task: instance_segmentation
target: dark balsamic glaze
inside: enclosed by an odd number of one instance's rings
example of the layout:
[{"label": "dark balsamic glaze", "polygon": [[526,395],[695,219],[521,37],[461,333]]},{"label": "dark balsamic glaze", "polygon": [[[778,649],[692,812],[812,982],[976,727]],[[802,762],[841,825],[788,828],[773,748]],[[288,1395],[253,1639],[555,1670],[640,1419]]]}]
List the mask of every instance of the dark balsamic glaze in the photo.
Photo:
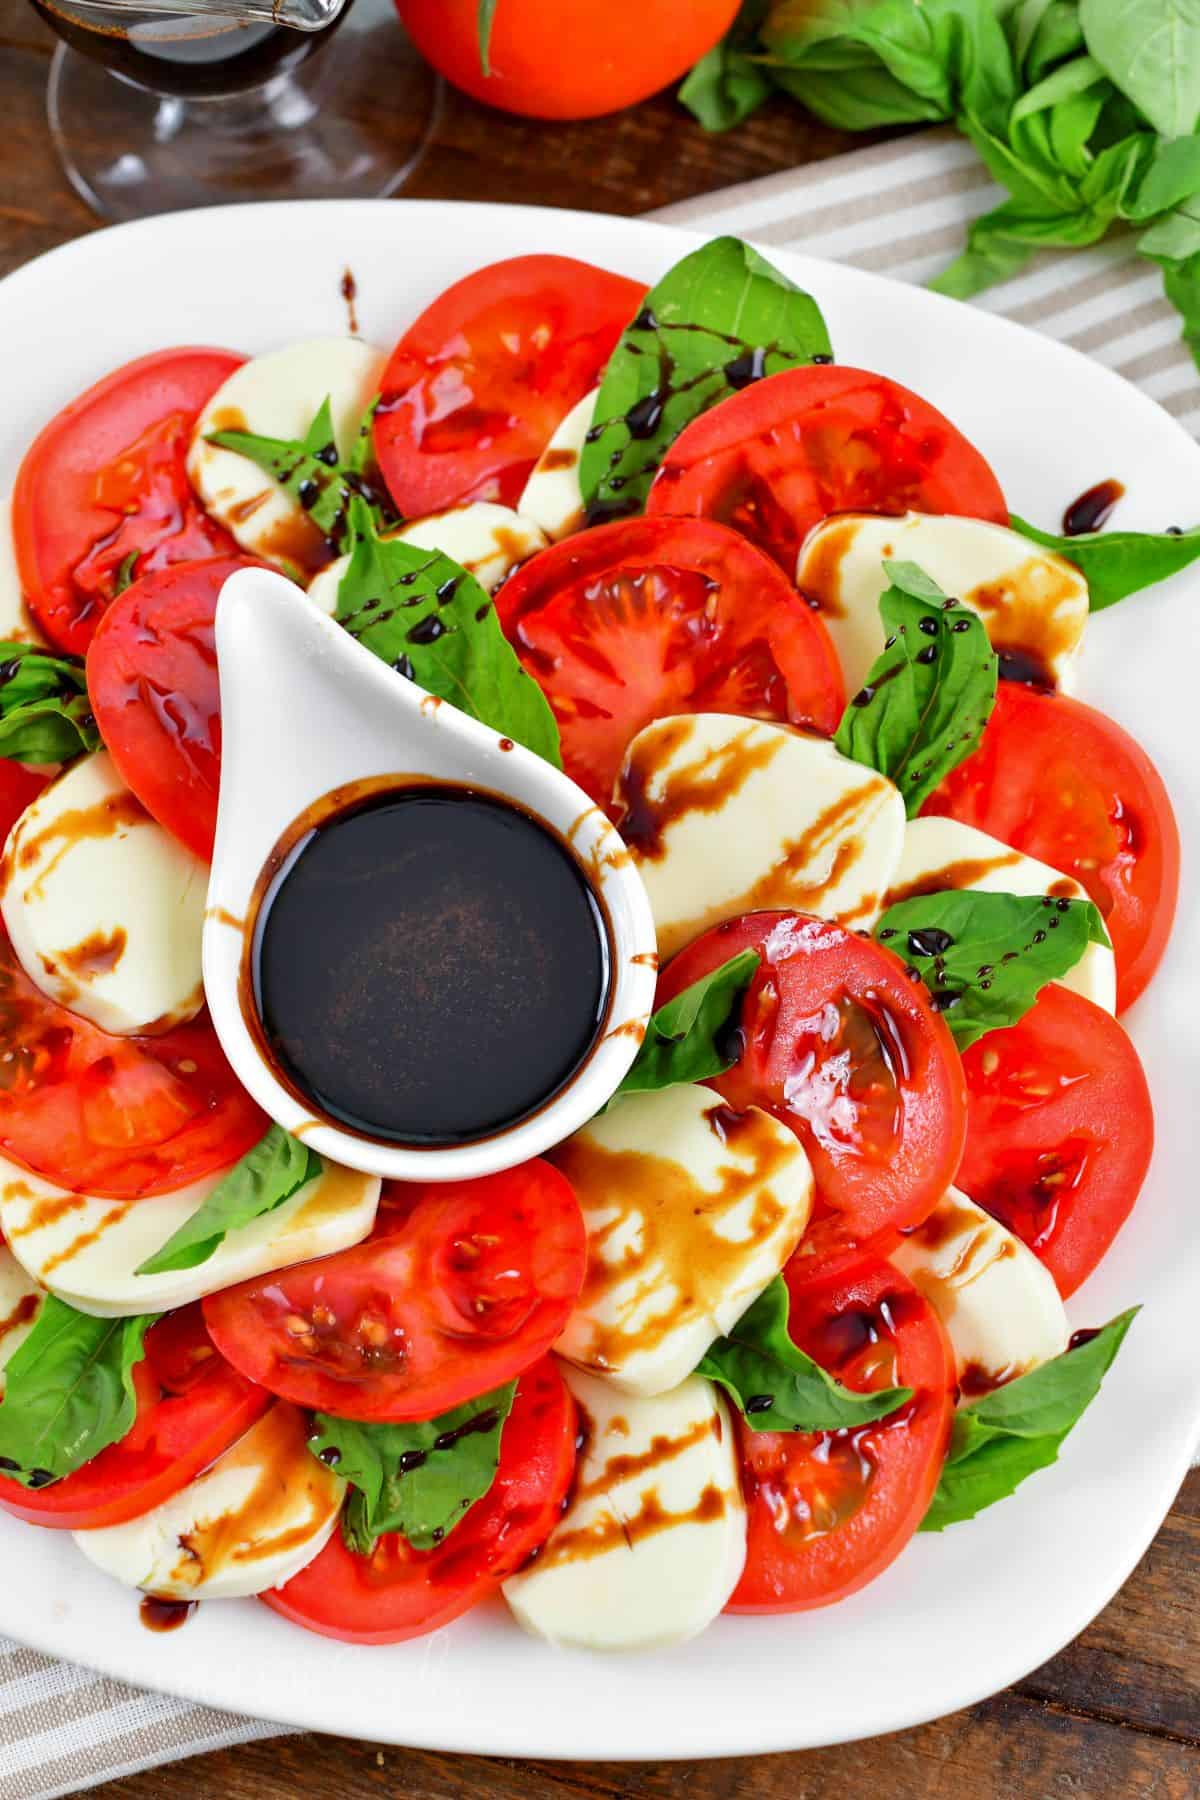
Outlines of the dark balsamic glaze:
[{"label": "dark balsamic glaze", "polygon": [[249,975],[262,1043],[284,1080],[328,1118],[370,1138],[426,1147],[486,1137],[532,1114],[564,1086],[589,1054],[605,1018],[610,980],[609,941],[597,899],[574,856],[550,830],[515,805],[479,791],[444,784],[407,782],[350,802],[300,834],[274,869],[253,922]]},{"label": "dark balsamic glaze", "polygon": [[146,1593],[140,1601],[139,1614],[142,1625],[158,1634],[179,1629],[196,1610],[197,1602],[176,1600]]},{"label": "dark balsamic glaze", "polygon": [[1111,478],[1096,484],[1078,496],[1064,511],[1062,522],[1063,534],[1070,537],[1093,532],[1100,529],[1125,491],[1124,485],[1119,481]]}]

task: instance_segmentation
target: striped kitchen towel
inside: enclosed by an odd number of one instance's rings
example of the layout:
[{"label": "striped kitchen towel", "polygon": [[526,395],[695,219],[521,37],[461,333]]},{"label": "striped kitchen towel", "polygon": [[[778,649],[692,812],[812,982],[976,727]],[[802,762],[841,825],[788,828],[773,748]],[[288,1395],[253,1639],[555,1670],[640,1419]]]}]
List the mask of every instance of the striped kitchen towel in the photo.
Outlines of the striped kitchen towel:
[{"label": "striped kitchen towel", "polygon": [[[692,200],[655,215],[663,220],[795,248],[909,281],[923,281],[947,263],[962,244],[965,225],[1002,197],[968,144],[950,133],[935,130]],[[135,1689],[0,1640],[0,1800],[50,1800],[159,1763],[279,1732],[284,1728]],[[1060,338],[1134,380],[1192,430],[1200,434],[1200,379],[1179,337],[1178,319],[1162,298],[1158,269],[1135,258],[1129,240],[1083,252],[1041,254],[1023,276],[982,296],[979,304]]]}]

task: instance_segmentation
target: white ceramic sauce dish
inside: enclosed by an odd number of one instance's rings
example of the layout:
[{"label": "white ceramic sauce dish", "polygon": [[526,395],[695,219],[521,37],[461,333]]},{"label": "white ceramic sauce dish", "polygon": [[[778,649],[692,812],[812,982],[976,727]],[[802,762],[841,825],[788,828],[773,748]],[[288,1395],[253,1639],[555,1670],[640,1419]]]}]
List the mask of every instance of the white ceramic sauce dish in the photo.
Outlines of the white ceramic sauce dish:
[{"label": "white ceramic sauce dish", "polygon": [[[240,1081],[272,1119],[324,1157],[388,1179],[447,1181],[481,1176],[535,1157],[592,1118],[612,1095],[636,1054],[653,1003],[657,962],[652,914],[642,882],[614,826],[581,789],[552,765],[400,676],[309,603],[293,583],[267,569],[244,569],[227,580],[217,607],[216,642],[222,701],[222,769],[216,837],[203,938],[203,980],[214,1028]],[[529,1116],[477,1140],[442,1146],[413,1146],[359,1135],[321,1116],[281,1079],[256,1030],[244,967],[262,875],[277,844],[306,811],[335,790],[376,777],[443,781],[511,800],[548,826],[573,852],[608,922],[610,970],[607,1012],[593,1047],[559,1091]]]}]

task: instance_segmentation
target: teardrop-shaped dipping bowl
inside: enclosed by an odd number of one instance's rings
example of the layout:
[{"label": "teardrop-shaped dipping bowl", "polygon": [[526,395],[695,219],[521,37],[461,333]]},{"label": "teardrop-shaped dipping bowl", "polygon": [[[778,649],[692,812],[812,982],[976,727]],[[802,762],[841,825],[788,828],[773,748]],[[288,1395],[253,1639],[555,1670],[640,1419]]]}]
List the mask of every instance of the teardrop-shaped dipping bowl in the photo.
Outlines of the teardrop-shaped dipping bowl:
[{"label": "teardrop-shaped dipping bowl", "polygon": [[[600,1111],[636,1055],[654,1001],[656,958],[652,913],[641,880],[614,826],[582,790],[549,763],[423,690],[378,659],[281,576],[260,568],[235,573],[222,590],[215,623],[222,710],[222,768],[217,826],[203,941],[203,978],[214,1027],[237,1076],[270,1117],[320,1154],[362,1171],[408,1180],[453,1180],[514,1166],[564,1138]],[[597,929],[607,936],[607,996],[592,1044],[556,1091],[522,1116],[461,1142],[396,1141],[397,1134],[346,1125],[322,1111],[272,1053],[259,1014],[254,973],[256,919],[264,897],[287,873],[289,855],[327,817],[338,818],[362,796],[439,783],[514,805],[569,850],[596,904]],[[473,1021],[466,1016],[453,1024],[468,1039]],[[404,1006],[395,1012],[395,1032],[405,1032]]]}]

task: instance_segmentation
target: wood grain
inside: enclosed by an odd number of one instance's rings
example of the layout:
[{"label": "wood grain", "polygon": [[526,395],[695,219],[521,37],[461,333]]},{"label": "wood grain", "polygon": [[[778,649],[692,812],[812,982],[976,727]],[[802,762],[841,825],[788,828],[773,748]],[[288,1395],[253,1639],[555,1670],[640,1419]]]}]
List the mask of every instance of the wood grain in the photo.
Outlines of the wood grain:
[{"label": "wood grain", "polygon": [[[406,1800],[848,1800],[882,1793],[889,1800],[1013,1800],[1013,1796],[1193,1800],[1200,1794],[1200,1474],[1191,1475],[1158,1537],[1124,1590],[1076,1642],[1005,1695],[933,1724],[874,1742],[791,1756],[672,1765],[534,1764],[411,1752],[329,1738],[305,1737],[256,1743],[109,1784],[95,1791],[100,1800]],[[538,203],[631,214],[836,153],[854,142],[780,100],[730,136],[708,137],[665,95],[609,120],[554,126],[508,118],[451,93],[435,142],[407,191],[409,195]],[[0,273],[97,225],[62,179],[47,133],[43,95],[53,39],[23,0],[0,0],[0,98],[5,126],[0,162]]]}]

